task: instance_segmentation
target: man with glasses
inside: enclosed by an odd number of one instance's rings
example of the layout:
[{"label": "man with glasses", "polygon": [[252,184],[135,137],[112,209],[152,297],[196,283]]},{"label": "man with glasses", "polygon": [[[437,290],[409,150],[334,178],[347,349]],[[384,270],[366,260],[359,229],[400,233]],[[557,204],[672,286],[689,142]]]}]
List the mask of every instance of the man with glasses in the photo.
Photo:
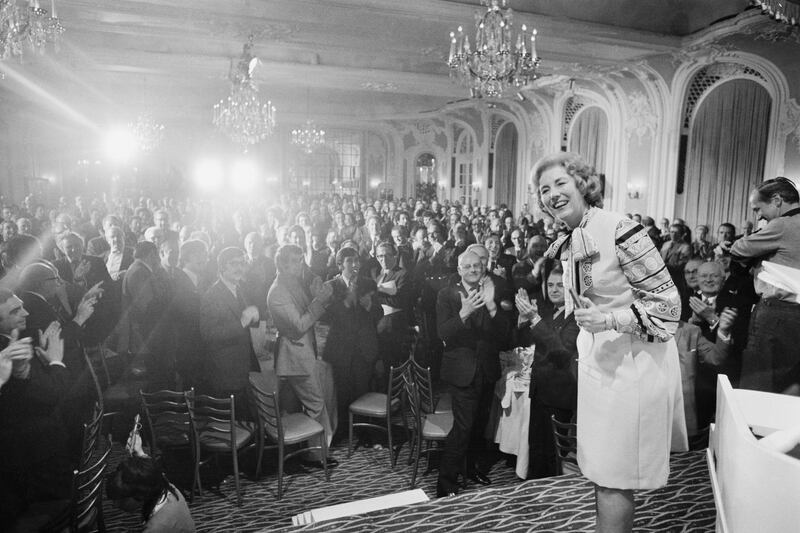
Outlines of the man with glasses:
[{"label": "man with glasses", "polygon": [[242,414],[247,413],[247,388],[249,384],[249,372],[254,371],[259,372],[260,368],[252,344],[250,329],[259,326],[260,315],[257,306],[247,304],[241,285],[246,272],[246,256],[242,248],[228,247],[220,251],[217,260],[219,271],[219,279],[208,290],[203,297],[200,310],[200,329],[207,356],[205,368],[207,384],[214,396],[223,397],[233,394],[236,398],[237,411]]}]

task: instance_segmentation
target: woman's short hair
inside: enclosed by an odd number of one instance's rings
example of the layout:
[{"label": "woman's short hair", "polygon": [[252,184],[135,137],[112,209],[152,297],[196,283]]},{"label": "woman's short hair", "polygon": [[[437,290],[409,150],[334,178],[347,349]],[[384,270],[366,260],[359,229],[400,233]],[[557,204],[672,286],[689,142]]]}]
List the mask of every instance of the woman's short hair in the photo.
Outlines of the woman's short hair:
[{"label": "woman's short hair", "polygon": [[132,498],[142,503],[142,515],[145,520],[149,517],[164,491],[173,491],[164,475],[161,467],[155,459],[148,457],[131,456],[124,459],[118,466],[115,472],[106,478],[106,492],[109,499],[116,500]]},{"label": "woman's short hair", "polygon": [[590,207],[603,207],[602,183],[594,168],[587,163],[580,155],[570,152],[560,152],[542,158],[536,163],[534,171],[534,185],[540,208],[549,212],[542,203],[539,191],[539,184],[544,171],[557,166],[563,167],[569,175],[574,178],[577,187]]},{"label": "woman's short hair", "polygon": [[777,177],[765,181],[754,189],[758,194],[759,200],[763,202],[769,202],[774,196],[778,196],[784,201],[790,203],[796,203],[800,202],[800,196],[796,187],[792,181],[784,177]]}]

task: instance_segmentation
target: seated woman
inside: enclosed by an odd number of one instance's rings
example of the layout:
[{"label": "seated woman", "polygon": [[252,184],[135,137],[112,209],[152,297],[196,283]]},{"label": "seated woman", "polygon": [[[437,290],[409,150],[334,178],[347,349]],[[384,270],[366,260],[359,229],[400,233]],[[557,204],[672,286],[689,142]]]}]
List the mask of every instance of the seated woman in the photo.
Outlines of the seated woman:
[{"label": "seated woman", "polygon": [[115,501],[118,507],[127,512],[141,511],[143,523],[142,533],[195,533],[195,526],[185,499],[179,490],[169,482],[156,460],[146,455],[142,450],[140,437],[136,434],[133,438],[133,455],[124,459],[118,466],[116,471],[106,479],[106,490],[108,498]]},{"label": "seated woman", "polygon": [[544,288],[544,303],[552,306],[552,316],[540,316],[537,304],[530,300],[524,289],[520,289],[516,296],[516,306],[519,313],[515,345],[520,346],[536,345],[529,396],[531,400],[529,435],[530,457],[528,479],[534,479],[558,475],[550,418],[553,414],[559,421],[568,422],[572,419],[577,400],[577,352],[576,341],[579,330],[572,314],[565,316],[564,291],[561,266],[557,266],[550,273]]}]

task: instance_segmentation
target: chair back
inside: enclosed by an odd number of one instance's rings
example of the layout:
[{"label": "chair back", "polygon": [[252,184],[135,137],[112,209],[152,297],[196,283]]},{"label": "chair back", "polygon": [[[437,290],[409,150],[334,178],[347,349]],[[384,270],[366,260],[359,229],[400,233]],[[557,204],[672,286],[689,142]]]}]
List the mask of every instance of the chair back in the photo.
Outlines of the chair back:
[{"label": "chair back", "polygon": [[78,465],[79,470],[87,467],[94,453],[96,447],[102,424],[103,416],[103,411],[100,403],[96,402],[92,411],[91,417],[89,421],[83,425],[83,433],[81,453]]},{"label": "chair back", "polygon": [[397,367],[390,367],[387,395],[387,401],[386,410],[387,416],[390,416],[396,406],[402,406],[406,401],[407,391],[409,379],[408,372],[411,360],[407,360]]},{"label": "chair back", "polygon": [[258,414],[258,420],[264,432],[274,441],[279,443],[283,441],[283,428],[279,400],[279,394],[275,391],[268,392],[256,381],[257,375],[250,375],[250,392],[253,403],[256,407]]},{"label": "chair back", "polygon": [[577,450],[576,423],[566,423],[558,421],[553,414],[550,416],[558,466],[559,474],[564,474],[564,463],[569,463],[573,465],[579,470],[576,456]]},{"label": "chair back", "polygon": [[196,439],[205,431],[212,431],[216,434],[229,435],[231,450],[236,450],[235,417],[235,406],[233,394],[226,398],[217,398],[206,395],[197,395],[193,401],[188,402],[191,427]]},{"label": "chair back", "polygon": [[414,383],[419,399],[419,404],[423,413],[433,413],[435,410],[433,390],[430,368],[422,366],[413,359],[409,360],[409,367],[408,372],[410,376],[410,380]]},{"label": "chair back", "polygon": [[97,460],[73,472],[73,477],[71,493],[70,531],[90,531],[94,530],[93,526],[102,512],[102,489],[104,477],[112,444],[111,438],[109,435],[106,449]]},{"label": "chair back", "polygon": [[139,392],[142,407],[146,420],[151,442],[152,455],[157,455],[159,446],[169,447],[176,446],[190,445],[192,436],[191,424],[189,410],[189,404],[194,396],[194,388],[184,392],[164,390],[151,393],[147,393],[141,390]]},{"label": "chair back", "polygon": [[93,358],[89,356],[86,350],[82,350],[85,363],[88,370],[94,386],[96,397],[96,402],[100,405],[100,409],[104,411],[104,397],[103,399],[104,390],[109,386],[110,382],[108,380],[101,384],[100,377],[102,373],[96,366],[96,364],[93,360]]}]

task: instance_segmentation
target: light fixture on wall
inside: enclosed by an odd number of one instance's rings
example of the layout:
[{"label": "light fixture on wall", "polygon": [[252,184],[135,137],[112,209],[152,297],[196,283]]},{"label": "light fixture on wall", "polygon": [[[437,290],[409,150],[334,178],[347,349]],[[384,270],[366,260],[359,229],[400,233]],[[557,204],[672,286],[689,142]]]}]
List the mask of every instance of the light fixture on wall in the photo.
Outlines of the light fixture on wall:
[{"label": "light fixture on wall", "polygon": [[486,13],[481,16],[479,12],[475,14],[476,33],[474,43],[470,44],[470,39],[459,25],[457,32],[450,32],[450,48],[448,62],[451,77],[464,86],[468,87],[473,98],[492,97],[501,97],[508,88],[521,88],[536,79],[538,66],[540,61],[536,51],[536,28],[526,35],[527,27],[523,24],[520,33],[514,38],[512,34],[513,14],[511,8],[505,10],[506,0],[481,0],[481,4],[487,7]]},{"label": "light fixture on wall", "polygon": [[769,16],[777,21],[796,26],[800,26],[800,3],[796,0],[751,0],[751,4],[760,8],[764,14]]},{"label": "light fixture on wall", "polygon": [[629,182],[627,185],[627,195],[629,199],[639,199],[642,194],[642,184]]},{"label": "light fixture on wall", "polygon": [[235,66],[232,61],[229,72],[229,79],[232,85],[230,95],[214,106],[213,124],[225,135],[246,150],[248,146],[256,144],[264,140],[273,133],[275,126],[275,108],[270,101],[264,103],[251,76],[259,60],[252,54],[253,40],[252,34],[244,46],[241,58]]},{"label": "light fixture on wall", "polygon": [[292,130],[291,135],[292,137],[291,142],[303,149],[304,153],[309,154],[313,153],[314,149],[325,143],[325,131],[317,128],[313,121],[309,119],[309,91],[307,88],[306,103],[306,119],[304,127]]},{"label": "light fixture on wall", "polygon": [[44,52],[47,43],[52,43],[57,46],[61,35],[65,30],[58,19],[55,6],[55,0],[51,0],[51,8],[49,14],[47,10],[40,7],[39,0],[30,0],[21,4],[16,0],[0,0],[0,60],[11,58],[22,59],[26,49],[40,54]]}]

